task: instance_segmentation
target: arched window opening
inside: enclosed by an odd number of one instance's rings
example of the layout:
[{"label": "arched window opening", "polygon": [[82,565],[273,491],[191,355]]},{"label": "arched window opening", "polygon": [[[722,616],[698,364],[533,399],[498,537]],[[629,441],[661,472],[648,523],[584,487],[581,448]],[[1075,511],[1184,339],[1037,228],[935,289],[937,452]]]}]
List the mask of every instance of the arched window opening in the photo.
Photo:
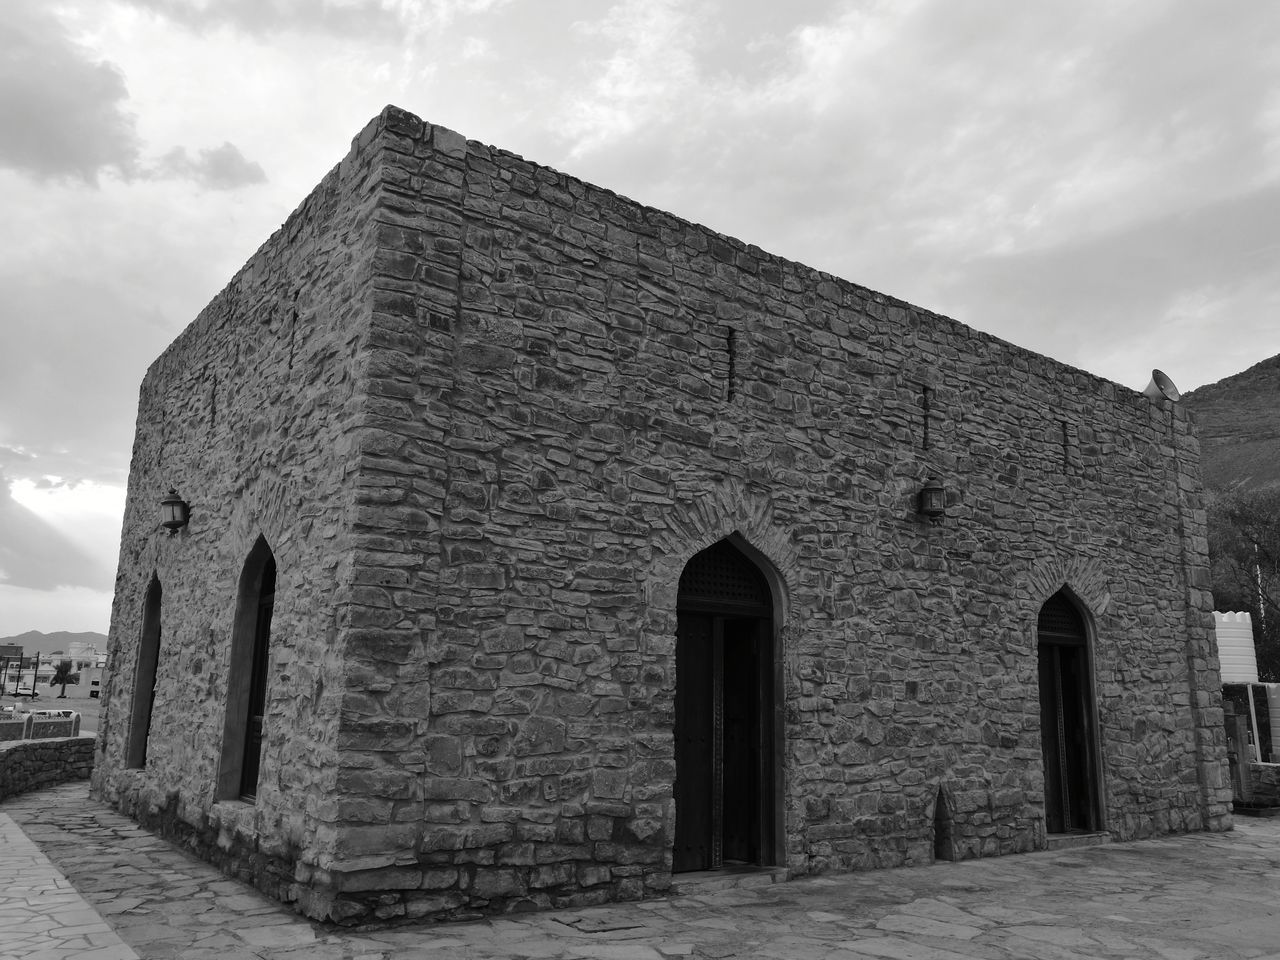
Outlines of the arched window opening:
[{"label": "arched window opening", "polygon": [[776,863],[775,836],[777,745],[775,637],[772,595],[767,580],[755,563],[726,539],[691,557],[681,577],[677,605],[675,736],[676,753],[674,871],[718,869],[731,865],[766,865]]},{"label": "arched window opening", "polygon": [[146,765],[148,744],[154,705],[161,632],[162,587],[157,575],[153,574],[145,596],[139,646],[134,678],[131,717],[126,763],[127,768],[142,768]]},{"label": "arched window opening", "polygon": [[267,700],[270,653],[270,636],[276,585],[276,563],[265,539],[260,537],[247,559],[240,579],[229,664],[227,706],[218,789],[218,799],[240,799],[251,802],[256,798]]},{"label": "arched window opening", "polygon": [[1097,777],[1097,754],[1088,632],[1083,616],[1065,591],[1060,591],[1045,602],[1038,617],[1037,636],[1042,753],[1044,766],[1046,829],[1050,834],[1095,832],[1101,823]]},{"label": "arched window opening", "polygon": [[933,835],[934,857],[935,861],[952,861],[956,859],[953,831],[953,817],[943,789],[939,788],[935,800],[933,824]]}]

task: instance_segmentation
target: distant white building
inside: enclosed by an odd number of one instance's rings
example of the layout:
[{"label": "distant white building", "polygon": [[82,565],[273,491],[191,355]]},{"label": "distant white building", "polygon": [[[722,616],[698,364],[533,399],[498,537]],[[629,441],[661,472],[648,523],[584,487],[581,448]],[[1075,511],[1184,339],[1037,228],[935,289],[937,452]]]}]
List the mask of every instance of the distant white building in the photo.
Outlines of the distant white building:
[{"label": "distant white building", "polygon": [[99,656],[96,644],[88,641],[71,641],[68,647],[67,658],[73,661],[73,670],[77,671],[93,667]]}]

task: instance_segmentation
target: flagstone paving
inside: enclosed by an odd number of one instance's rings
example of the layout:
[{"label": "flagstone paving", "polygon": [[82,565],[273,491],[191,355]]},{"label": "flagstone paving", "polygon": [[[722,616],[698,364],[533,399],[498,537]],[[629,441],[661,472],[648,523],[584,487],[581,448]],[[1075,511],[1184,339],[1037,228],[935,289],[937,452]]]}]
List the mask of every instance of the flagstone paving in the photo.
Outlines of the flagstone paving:
[{"label": "flagstone paving", "polygon": [[310,923],[89,799],[85,783],[55,787],[0,803],[0,957],[22,960],[469,960],[655,960],[750,957],[765,960],[1040,960],[1234,960],[1280,960],[1280,821],[1237,818],[1237,829],[1227,834],[1201,834],[917,868],[805,879],[586,909],[526,914],[470,923],[354,930]]}]

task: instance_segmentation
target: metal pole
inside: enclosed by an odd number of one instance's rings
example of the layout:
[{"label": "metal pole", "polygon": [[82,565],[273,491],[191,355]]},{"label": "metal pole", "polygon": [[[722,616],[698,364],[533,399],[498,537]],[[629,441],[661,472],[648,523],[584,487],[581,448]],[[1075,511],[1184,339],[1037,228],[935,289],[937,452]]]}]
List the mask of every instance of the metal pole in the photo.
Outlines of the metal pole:
[{"label": "metal pole", "polygon": [[1253,689],[1257,684],[1246,684],[1245,688],[1249,704],[1251,737],[1255,762],[1260,763],[1264,762],[1261,749],[1260,730],[1259,732]]}]

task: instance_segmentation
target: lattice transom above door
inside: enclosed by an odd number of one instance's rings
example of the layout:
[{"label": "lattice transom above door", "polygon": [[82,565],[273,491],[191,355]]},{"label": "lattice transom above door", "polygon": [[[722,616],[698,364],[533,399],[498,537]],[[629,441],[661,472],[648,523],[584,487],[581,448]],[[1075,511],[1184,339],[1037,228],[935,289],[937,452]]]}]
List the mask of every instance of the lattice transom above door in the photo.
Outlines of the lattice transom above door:
[{"label": "lattice transom above door", "polygon": [[1072,641],[1082,643],[1086,641],[1087,636],[1085,624],[1081,615],[1069,598],[1060,591],[1048,599],[1040,611],[1038,622],[1038,633],[1043,637],[1048,637],[1060,641]]},{"label": "lattice transom above door", "polygon": [[680,604],[701,602],[758,608],[769,608],[772,602],[769,586],[760,570],[742,553],[726,541],[720,541],[690,559],[681,577],[679,588]]}]

